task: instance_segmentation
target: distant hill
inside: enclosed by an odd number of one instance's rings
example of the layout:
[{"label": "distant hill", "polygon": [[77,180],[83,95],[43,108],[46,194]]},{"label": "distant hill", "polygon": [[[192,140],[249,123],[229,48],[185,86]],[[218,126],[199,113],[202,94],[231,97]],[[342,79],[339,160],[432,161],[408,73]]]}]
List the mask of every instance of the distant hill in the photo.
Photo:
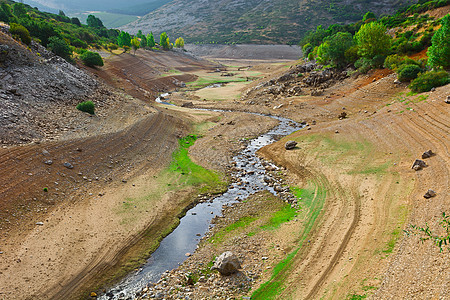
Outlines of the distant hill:
[{"label": "distant hill", "polygon": [[179,36],[184,37],[187,42],[244,43],[296,43],[302,38],[306,31],[315,28],[319,25],[327,26],[336,23],[345,23],[359,20],[369,10],[378,15],[390,14],[402,7],[417,2],[413,0],[348,0],[342,1],[304,0],[192,0],[174,0],[169,3],[137,20],[120,28],[131,33],[135,33],[140,29],[145,33],[152,31],[157,35],[166,30],[173,39]]}]

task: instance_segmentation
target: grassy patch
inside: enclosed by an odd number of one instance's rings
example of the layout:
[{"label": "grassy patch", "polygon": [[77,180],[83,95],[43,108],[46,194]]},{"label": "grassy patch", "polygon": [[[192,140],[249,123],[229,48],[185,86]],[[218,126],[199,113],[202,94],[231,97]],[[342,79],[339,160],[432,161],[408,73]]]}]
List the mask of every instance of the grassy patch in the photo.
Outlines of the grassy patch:
[{"label": "grassy patch", "polygon": [[214,76],[210,77],[199,77],[196,81],[187,83],[188,86],[193,89],[198,89],[203,88],[207,86],[220,83],[239,82],[244,82],[248,79],[239,77],[235,78],[219,78],[215,76],[213,77]]},{"label": "grassy patch", "polygon": [[367,296],[365,295],[352,294],[352,295],[347,296],[346,300],[362,300],[367,298]]},{"label": "grassy patch", "polygon": [[234,232],[246,227],[258,219],[256,217],[244,216],[234,223],[233,223],[222,229],[211,237],[208,241],[215,244],[219,244],[223,242],[226,237],[228,237],[231,232]]},{"label": "grassy patch", "polygon": [[271,278],[252,294],[252,299],[262,299],[266,300],[270,299],[274,299],[283,291],[284,287],[285,278],[289,275],[293,261],[311,231],[317,223],[321,211],[325,201],[326,193],[319,182],[310,182],[306,188],[302,189],[295,187],[291,188],[298,199],[298,202],[302,204],[305,212],[303,218],[305,219],[303,231],[300,233],[299,246],[295,249],[284,259],[274,267]]},{"label": "grassy patch", "polygon": [[180,75],[184,73],[180,71],[175,69],[172,69],[170,70],[166,73],[162,74],[161,77],[173,76],[174,75]]},{"label": "grassy patch", "polygon": [[198,137],[197,135],[190,135],[179,140],[179,148],[173,155],[173,160],[168,169],[172,173],[180,174],[176,183],[183,186],[190,185],[196,186],[200,185],[204,185],[199,192],[206,192],[206,190],[211,190],[217,187],[224,187],[225,183],[221,181],[218,173],[204,168],[192,162],[188,154],[189,147],[192,146]]},{"label": "grassy patch", "polygon": [[268,223],[260,227],[264,230],[273,230],[279,228],[282,224],[291,221],[295,216],[296,218],[297,214],[296,209],[292,208],[290,204],[287,204],[280,210],[274,213],[268,222]]}]

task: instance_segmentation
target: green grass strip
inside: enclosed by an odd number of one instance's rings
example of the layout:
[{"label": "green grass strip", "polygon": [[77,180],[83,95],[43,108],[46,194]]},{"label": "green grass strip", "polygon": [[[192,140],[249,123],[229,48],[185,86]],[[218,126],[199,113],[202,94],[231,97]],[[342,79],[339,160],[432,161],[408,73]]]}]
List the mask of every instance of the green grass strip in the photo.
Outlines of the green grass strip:
[{"label": "green grass strip", "polygon": [[316,224],[319,215],[325,203],[326,191],[320,186],[313,183],[310,183],[306,189],[300,189],[296,187],[291,188],[299,203],[303,204],[304,208],[308,209],[305,226],[300,236],[299,247],[292,251],[288,256],[275,266],[271,278],[252,294],[252,299],[256,300],[260,299],[265,300],[275,299],[284,289],[285,278],[289,275],[293,261],[307,237]]}]

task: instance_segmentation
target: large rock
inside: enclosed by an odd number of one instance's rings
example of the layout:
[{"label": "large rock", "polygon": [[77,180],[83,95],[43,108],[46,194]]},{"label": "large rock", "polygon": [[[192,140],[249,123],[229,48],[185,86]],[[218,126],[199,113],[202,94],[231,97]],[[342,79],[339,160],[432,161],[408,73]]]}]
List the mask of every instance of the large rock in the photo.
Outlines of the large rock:
[{"label": "large rock", "polygon": [[297,142],[293,141],[288,141],[287,143],[286,141],[285,148],[286,150],[290,150],[295,148],[297,144]]},{"label": "large rock", "polygon": [[223,275],[230,275],[236,273],[241,267],[239,260],[231,251],[227,251],[223,253],[218,257],[217,257],[211,270],[217,270]]},{"label": "large rock", "polygon": [[413,164],[411,168],[417,171],[418,170],[419,170],[427,166],[425,162],[422,160],[416,159]]},{"label": "large rock", "polygon": [[436,196],[436,192],[433,190],[429,189],[424,195],[423,197],[427,199],[432,197]]},{"label": "large rock", "polygon": [[433,154],[432,150],[427,150],[429,151],[425,151],[422,155],[422,159],[425,159],[430,157],[434,155]]}]

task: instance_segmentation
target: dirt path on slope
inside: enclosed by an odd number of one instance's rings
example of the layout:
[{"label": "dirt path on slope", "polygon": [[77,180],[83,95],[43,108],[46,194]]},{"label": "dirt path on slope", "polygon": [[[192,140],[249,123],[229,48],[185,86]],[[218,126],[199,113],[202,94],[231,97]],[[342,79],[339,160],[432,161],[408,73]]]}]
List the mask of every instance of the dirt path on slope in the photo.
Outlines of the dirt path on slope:
[{"label": "dirt path on slope", "polygon": [[[412,295],[419,298],[443,297],[447,292],[444,287],[448,282],[448,272],[438,276],[440,268],[444,267],[449,253],[437,255],[438,249],[430,245],[417,245],[417,239],[404,237],[401,230],[410,223],[423,224],[427,221],[436,223],[442,212],[450,208],[444,204],[449,192],[449,114],[442,99],[450,92],[448,87],[439,88],[436,92],[420,96],[407,97],[389,87],[390,82],[369,85],[321,107],[329,109],[338,105],[346,108],[350,118],[343,120],[320,121],[309,131],[298,132],[288,137],[299,142],[299,149],[286,153],[281,142],[264,148],[261,153],[305,180],[326,179],[322,186],[327,193],[326,203],[315,231],[308,236],[311,243],[302,245],[290,268],[280,275],[286,287],[280,295],[280,299],[293,295],[298,299],[334,298],[341,299],[351,295],[363,295],[381,286],[374,298],[404,298]],[[410,169],[411,162],[429,148],[439,153],[429,160],[430,167],[418,172]],[[424,201],[421,197],[429,187],[440,191],[436,198]],[[426,277],[428,281],[418,284],[419,274]],[[396,240],[402,240],[401,247],[396,245]],[[303,169],[307,169],[311,175],[306,176]],[[365,99],[360,99],[362,91]],[[368,112],[360,111],[359,106]],[[384,93],[382,98],[377,93]],[[388,273],[383,275],[388,266]],[[424,256],[430,258],[423,261]]]}]

